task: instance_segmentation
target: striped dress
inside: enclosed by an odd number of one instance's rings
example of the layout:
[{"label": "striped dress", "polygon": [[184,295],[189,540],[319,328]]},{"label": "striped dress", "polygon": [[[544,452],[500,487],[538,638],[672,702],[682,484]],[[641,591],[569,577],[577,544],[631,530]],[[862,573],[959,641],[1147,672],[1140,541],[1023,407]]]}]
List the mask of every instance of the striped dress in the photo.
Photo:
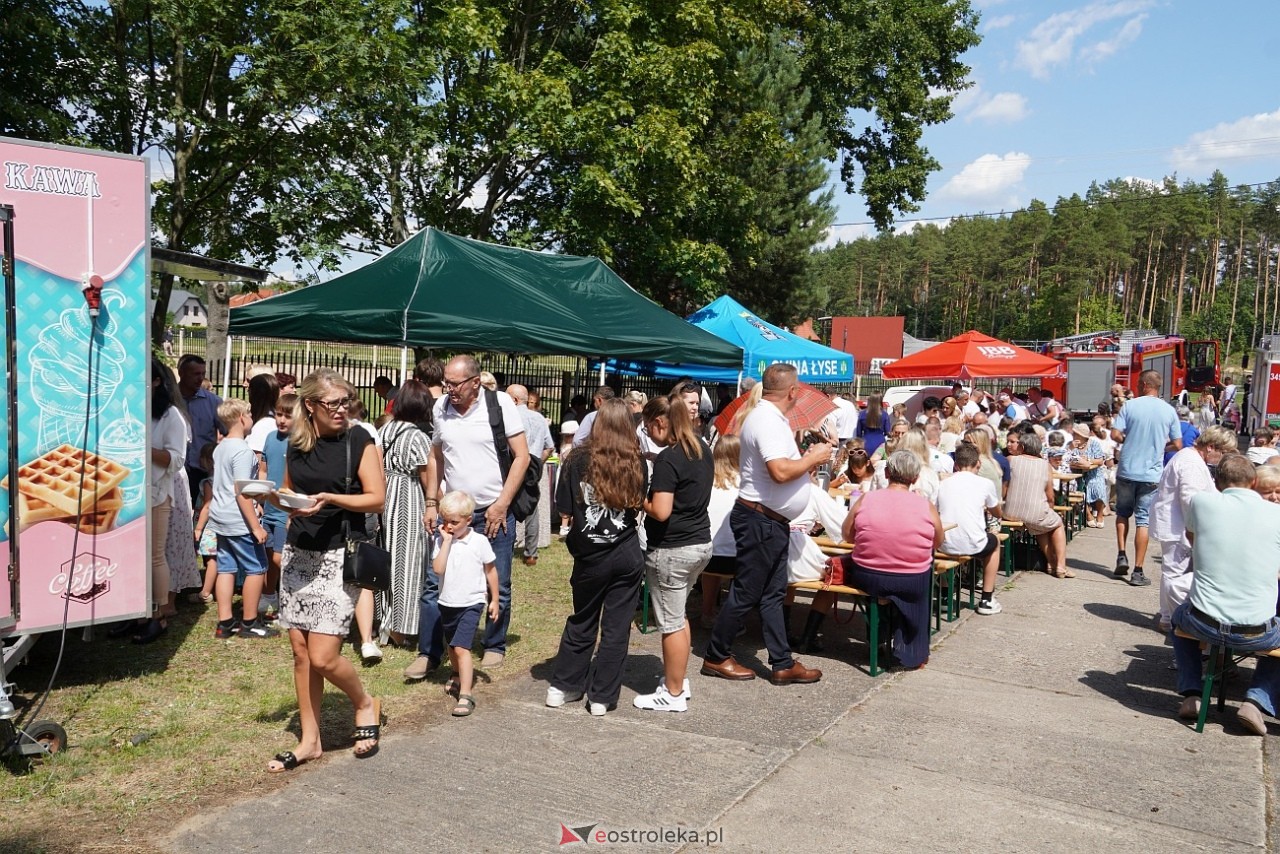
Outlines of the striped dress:
[{"label": "striped dress", "polygon": [[426,434],[413,424],[401,421],[390,421],[380,429],[379,442],[383,452],[386,481],[386,496],[382,527],[384,543],[392,558],[391,584],[389,590],[379,596],[379,612],[382,631],[411,635],[418,634],[419,606],[428,545],[424,524],[425,498],[419,476],[419,467],[427,465],[431,447]]},{"label": "striped dress", "polygon": [[1050,474],[1049,463],[1039,457],[1020,454],[1007,458],[1011,468],[1011,474],[1004,512],[1005,518],[1022,521],[1027,531],[1038,535],[1054,530],[1062,524],[1061,518],[1047,500],[1045,490]]}]

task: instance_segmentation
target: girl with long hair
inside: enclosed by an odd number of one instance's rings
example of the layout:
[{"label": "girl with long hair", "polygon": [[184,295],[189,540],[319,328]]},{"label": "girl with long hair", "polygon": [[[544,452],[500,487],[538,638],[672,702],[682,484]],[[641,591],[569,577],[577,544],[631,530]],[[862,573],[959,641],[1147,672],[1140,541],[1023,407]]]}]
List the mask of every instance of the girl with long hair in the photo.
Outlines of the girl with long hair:
[{"label": "girl with long hair", "polygon": [[629,648],[630,626],[642,587],[644,560],[637,533],[637,519],[645,500],[648,477],[628,408],[621,399],[602,400],[587,442],[575,449],[561,470],[556,493],[557,510],[572,520],[565,544],[574,560],[571,578],[574,613],[567,618],[546,697],[546,705],[553,708],[588,697],[588,710],[594,716],[602,716],[615,707],[621,690],[624,662]]},{"label": "girl with long hair", "polygon": [[638,695],[633,702],[637,708],[662,711],[687,711],[688,705],[686,672],[691,645],[691,631],[685,616],[688,593],[711,557],[712,547],[708,508],[714,480],[714,464],[711,450],[697,434],[685,400],[675,396],[648,401],[642,414],[651,439],[664,446],[654,463],[649,496],[644,505],[647,547],[646,572],[657,625],[661,634],[665,677],[654,693]]},{"label": "girl with long hair", "polygon": [[[322,755],[320,721],[324,683],[327,679],[349,697],[355,711],[354,752],[357,757],[371,757],[379,748],[381,703],[367,692],[351,662],[341,654],[341,642],[348,634],[360,588],[343,582],[345,546],[344,527],[356,538],[364,531],[366,514],[383,512],[386,483],[378,451],[367,431],[350,429],[347,413],[350,392],[348,382],[331,369],[320,369],[307,376],[298,390],[282,488],[311,497],[315,503],[307,509],[293,509],[282,559],[280,594],[280,624],[287,628],[293,655],[294,682],[299,708],[300,738],[296,750],[279,753],[268,766],[270,773],[290,770]],[[276,503],[278,492],[269,498]]]}]

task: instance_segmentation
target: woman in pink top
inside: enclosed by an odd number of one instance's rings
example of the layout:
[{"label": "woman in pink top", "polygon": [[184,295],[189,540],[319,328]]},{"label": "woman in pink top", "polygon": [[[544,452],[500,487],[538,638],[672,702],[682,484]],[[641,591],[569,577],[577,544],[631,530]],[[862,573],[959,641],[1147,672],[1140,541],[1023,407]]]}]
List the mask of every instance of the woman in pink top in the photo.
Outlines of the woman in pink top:
[{"label": "woman in pink top", "polygon": [[886,468],[889,484],[887,488],[865,494],[851,509],[842,529],[844,540],[855,543],[846,572],[848,583],[877,598],[888,599],[892,606],[893,652],[902,668],[917,669],[926,664],[929,654],[929,625],[933,554],[943,541],[943,527],[936,508],[927,498],[909,491],[920,474],[922,463],[916,455],[907,451],[895,451],[889,457]]}]

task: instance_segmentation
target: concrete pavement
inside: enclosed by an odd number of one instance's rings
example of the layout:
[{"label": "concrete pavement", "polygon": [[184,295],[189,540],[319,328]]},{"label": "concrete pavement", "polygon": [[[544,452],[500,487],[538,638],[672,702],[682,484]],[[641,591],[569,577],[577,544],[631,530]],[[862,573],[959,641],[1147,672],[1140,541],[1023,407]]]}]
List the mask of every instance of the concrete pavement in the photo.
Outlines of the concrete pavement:
[{"label": "concrete pavement", "polygon": [[[1232,684],[1227,715],[1213,713],[1203,735],[1176,720],[1171,650],[1152,626],[1157,586],[1135,589],[1111,578],[1115,534],[1109,526],[1079,534],[1069,548],[1076,580],[1020,573],[998,594],[1005,612],[988,618],[968,612],[939,636],[924,671],[868,677],[860,619],[843,628],[827,620],[828,652],[800,657],[827,674],[818,685],[775,687],[763,679],[737,684],[697,675],[700,657],[690,663],[693,697],[688,714],[644,713],[631,707],[631,697],[656,685],[661,658],[656,635],[634,634],[620,708],[604,718],[591,718],[580,705],[554,710],[542,706],[549,664],[481,690],[477,714],[412,731],[388,731],[378,757],[364,761],[334,754],[317,767],[300,769],[286,788],[200,816],[177,827],[166,843],[173,852],[234,851],[304,852],[461,850],[532,851],[577,847],[633,835],[633,850],[697,850],[691,832],[720,834],[716,846],[735,851],[1035,851],[1268,850],[1275,758],[1267,740],[1242,734],[1232,713],[1251,665]],[[764,671],[757,631],[740,639],[741,661]],[[695,653],[700,653],[707,633],[695,630]],[[1148,576],[1158,578],[1159,564],[1147,559]]]}]

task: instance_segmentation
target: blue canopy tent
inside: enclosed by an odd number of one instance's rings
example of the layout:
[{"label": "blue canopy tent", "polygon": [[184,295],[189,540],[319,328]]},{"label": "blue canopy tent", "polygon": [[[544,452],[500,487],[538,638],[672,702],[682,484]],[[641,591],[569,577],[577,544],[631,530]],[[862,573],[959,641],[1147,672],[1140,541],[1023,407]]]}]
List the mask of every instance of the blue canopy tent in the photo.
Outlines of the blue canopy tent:
[{"label": "blue canopy tent", "polygon": [[721,367],[656,361],[608,360],[605,368],[612,373],[676,378],[683,376],[705,383],[735,383],[742,377],[759,378],[769,365],[780,362],[796,365],[800,381],[812,384],[848,382],[853,380],[853,357],[849,354],[805,339],[760,319],[726,294],[687,317],[688,322],[742,349],[744,354],[741,371]]}]

